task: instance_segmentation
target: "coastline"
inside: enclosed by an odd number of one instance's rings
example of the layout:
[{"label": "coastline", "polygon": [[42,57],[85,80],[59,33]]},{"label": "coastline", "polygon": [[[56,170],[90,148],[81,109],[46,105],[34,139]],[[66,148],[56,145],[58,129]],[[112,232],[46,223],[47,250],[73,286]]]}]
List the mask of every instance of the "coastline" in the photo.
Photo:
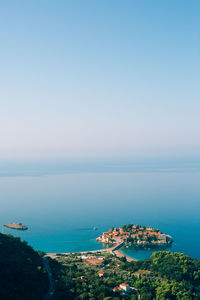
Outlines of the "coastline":
[{"label": "coastline", "polygon": [[129,262],[134,261],[138,261],[138,260],[129,256],[125,254],[121,251],[119,250],[115,250],[113,253],[119,258],[126,257],[126,260]]},{"label": "coastline", "polygon": [[119,244],[118,244],[111,248],[110,248],[95,250],[88,251],[74,252],[67,252],[57,253],[46,253],[45,257],[50,257],[52,259],[56,259],[58,256],[63,255],[63,256],[68,255],[78,254],[83,255],[81,254],[98,253],[109,253],[113,255],[115,255],[119,258],[126,257],[127,261],[129,262],[133,261],[137,261],[137,259],[131,257],[123,253],[120,249],[123,245]]},{"label": "coastline", "polygon": [[106,249],[92,250],[87,251],[69,252],[62,252],[46,253],[45,257],[46,256],[51,257],[53,259],[60,255],[70,255],[79,254],[83,255],[81,254],[96,253],[101,253],[106,252],[111,253],[110,248]]}]

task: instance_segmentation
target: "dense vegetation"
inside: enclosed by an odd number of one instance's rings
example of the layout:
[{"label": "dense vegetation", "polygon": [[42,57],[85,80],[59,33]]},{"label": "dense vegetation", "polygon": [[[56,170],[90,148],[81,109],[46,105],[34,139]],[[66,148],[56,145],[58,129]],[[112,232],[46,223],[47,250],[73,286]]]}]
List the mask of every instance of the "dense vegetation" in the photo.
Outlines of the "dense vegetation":
[{"label": "dense vegetation", "polygon": [[136,281],[136,286],[141,292],[143,299],[157,299],[162,300],[169,299],[198,299],[197,292],[200,285],[200,262],[197,260],[191,258],[184,254],[180,253],[172,253],[169,251],[160,251],[153,254],[150,259],[142,261],[127,263],[121,266],[124,270],[131,271],[146,270],[150,271],[149,276],[141,277]]},{"label": "dense vegetation", "polygon": [[[110,275],[104,278],[99,278],[97,271],[99,267],[91,266],[86,266],[80,261],[72,258],[71,262],[66,263],[62,265],[54,260],[51,261],[51,268],[53,269],[55,278],[57,281],[55,294],[53,299],[59,300],[72,299],[76,300],[81,299],[89,300],[102,299],[106,300],[109,299],[130,299],[129,295],[123,296],[119,293],[113,293],[113,288],[123,282],[126,277],[126,273],[124,277],[116,273],[118,272],[116,271],[108,273]],[[136,300],[137,299],[136,295],[132,295],[132,300]],[[108,258],[105,263],[110,262]],[[132,274],[132,280],[134,279],[134,275]]]},{"label": "dense vegetation", "polygon": [[[143,261],[135,261],[127,262],[125,257],[119,258],[114,255],[106,253],[87,254],[94,256],[97,261],[99,257],[101,262],[94,264],[90,264],[78,254],[64,255],[58,255],[56,260],[49,259],[49,264],[53,273],[53,280],[55,284],[55,294],[48,299],[61,300],[79,299],[92,300],[98,299],[107,300],[112,299],[117,300],[124,299],[139,300],[199,300],[198,293],[200,286],[200,262],[181,253],[172,253],[169,251],[160,251],[153,254],[151,258]],[[0,299],[5,300],[39,300],[45,299],[49,284],[48,278],[40,255],[28,246],[26,242],[21,242],[19,238],[0,234]],[[134,289],[124,294],[121,290],[113,291],[113,288],[119,287],[124,282]],[[104,271],[104,277],[99,277],[98,271]]]},{"label": "dense vegetation", "polygon": [[10,235],[6,235],[0,234],[0,299],[4,300],[21,300],[25,299],[32,300],[36,300],[43,299],[48,289],[49,281],[45,270],[43,266],[42,260],[38,253],[33,250],[26,242],[21,242],[19,238],[16,238]]},{"label": "dense vegetation", "polygon": [[[73,256],[61,259],[59,263],[56,261],[51,261],[51,266],[54,272],[54,275],[57,280],[55,299],[89,299],[93,300],[98,299],[129,299],[134,300],[138,299],[139,294],[142,300],[189,300],[198,299],[198,287],[200,284],[200,262],[180,253],[172,253],[168,251],[161,251],[153,254],[149,260],[128,262],[124,258],[120,259],[108,254],[101,266],[86,266],[79,257]],[[135,288],[137,292],[125,295],[120,292],[113,292],[113,287],[118,286],[124,282]],[[103,269],[108,275],[103,278],[99,278],[97,271]]]}]

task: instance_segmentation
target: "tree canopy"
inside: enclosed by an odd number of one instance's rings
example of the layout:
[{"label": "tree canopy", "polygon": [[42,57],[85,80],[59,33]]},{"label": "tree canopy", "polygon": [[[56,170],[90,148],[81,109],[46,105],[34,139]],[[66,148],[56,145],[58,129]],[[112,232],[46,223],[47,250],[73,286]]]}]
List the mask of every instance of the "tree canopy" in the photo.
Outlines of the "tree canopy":
[{"label": "tree canopy", "polygon": [[40,255],[29,246],[28,246],[26,242],[21,242],[19,238],[16,238],[11,235],[0,234],[0,299],[13,300],[21,300],[25,299],[34,300],[42,299],[47,291],[49,283],[48,278],[41,259]]}]

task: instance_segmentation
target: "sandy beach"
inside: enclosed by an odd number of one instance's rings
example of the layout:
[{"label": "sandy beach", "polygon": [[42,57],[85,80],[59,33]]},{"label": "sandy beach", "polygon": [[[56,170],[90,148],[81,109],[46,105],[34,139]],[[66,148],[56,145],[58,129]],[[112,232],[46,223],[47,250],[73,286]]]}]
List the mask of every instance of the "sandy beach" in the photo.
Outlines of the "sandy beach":
[{"label": "sandy beach", "polygon": [[127,261],[129,262],[133,261],[137,261],[137,259],[131,258],[131,257],[124,254],[119,250],[116,250],[112,252],[118,257],[121,258],[122,257],[126,257]]},{"label": "sandy beach", "polygon": [[120,258],[125,256],[128,262],[134,261],[138,261],[136,259],[132,258],[131,257],[124,254],[119,250],[113,250],[117,247],[112,247],[112,248],[96,250],[88,251],[76,252],[60,253],[46,253],[46,256],[51,257],[49,258],[55,259],[60,255],[64,255],[77,254],[84,255],[82,254],[93,253],[110,253],[114,255],[115,255]]}]

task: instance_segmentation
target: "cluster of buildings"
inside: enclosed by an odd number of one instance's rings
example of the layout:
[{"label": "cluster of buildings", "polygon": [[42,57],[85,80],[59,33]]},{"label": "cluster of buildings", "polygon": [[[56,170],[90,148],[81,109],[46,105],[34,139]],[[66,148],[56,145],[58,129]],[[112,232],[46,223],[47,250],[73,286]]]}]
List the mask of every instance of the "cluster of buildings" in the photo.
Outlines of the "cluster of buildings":
[{"label": "cluster of buildings", "polygon": [[94,265],[101,264],[104,260],[104,258],[103,257],[89,256],[82,255],[81,257],[84,263],[87,264]]},{"label": "cluster of buildings", "polygon": [[104,232],[101,236],[97,238],[97,241],[99,241],[103,243],[112,244],[119,244],[123,242],[126,244],[127,243],[139,245],[160,244],[167,244],[171,242],[172,238],[168,235],[164,234],[160,231],[157,229],[152,228],[154,227],[144,227],[137,225],[130,225],[126,226],[125,224],[125,226],[117,228],[111,228],[108,232]]}]

